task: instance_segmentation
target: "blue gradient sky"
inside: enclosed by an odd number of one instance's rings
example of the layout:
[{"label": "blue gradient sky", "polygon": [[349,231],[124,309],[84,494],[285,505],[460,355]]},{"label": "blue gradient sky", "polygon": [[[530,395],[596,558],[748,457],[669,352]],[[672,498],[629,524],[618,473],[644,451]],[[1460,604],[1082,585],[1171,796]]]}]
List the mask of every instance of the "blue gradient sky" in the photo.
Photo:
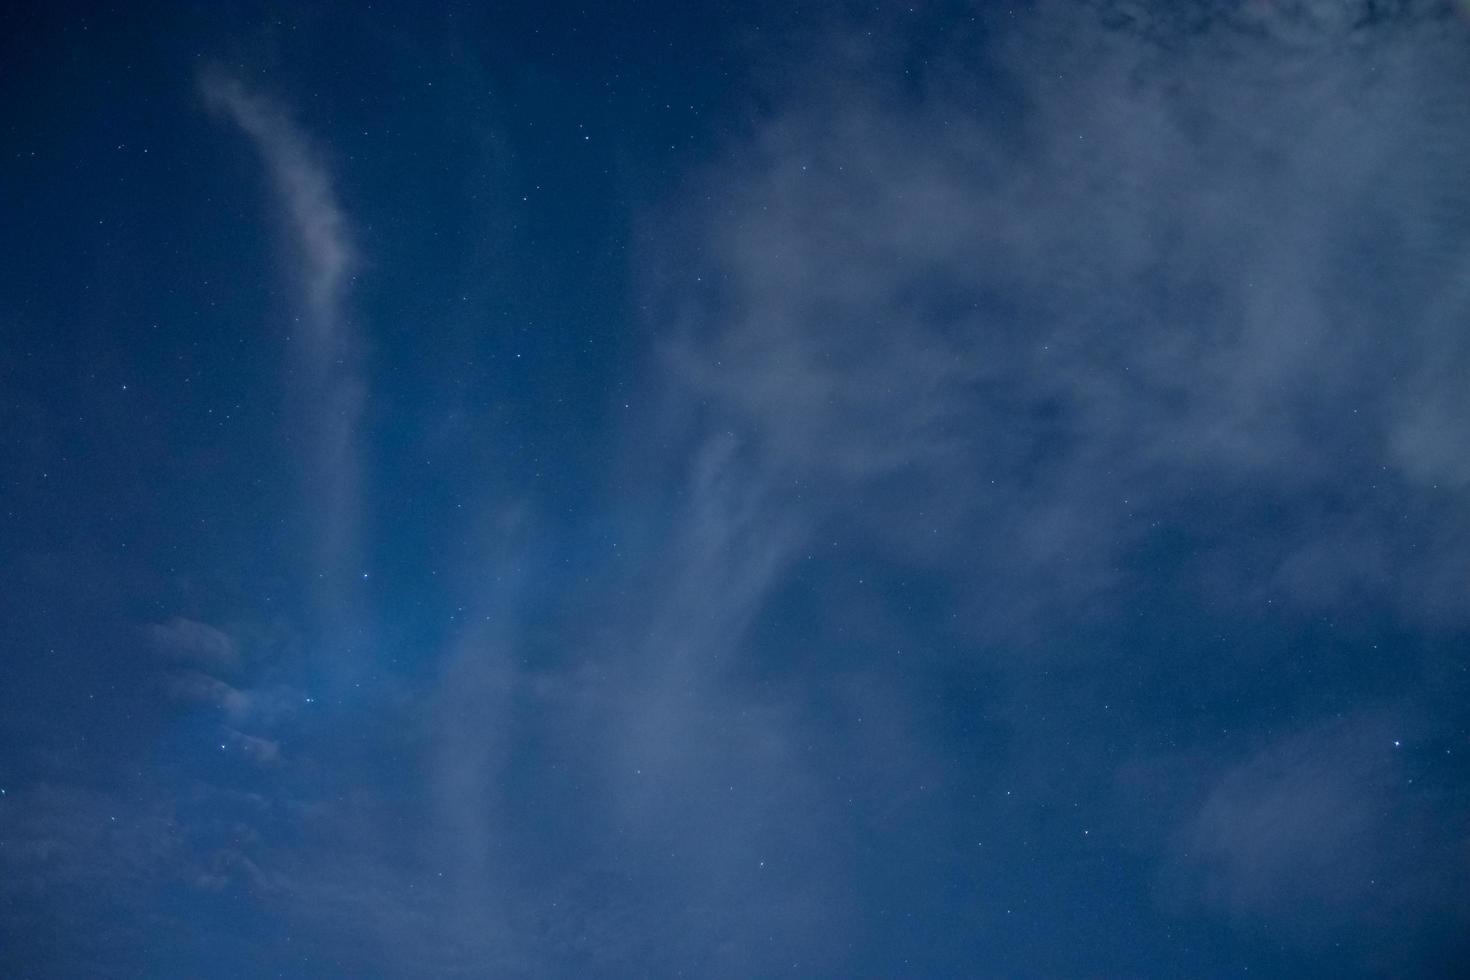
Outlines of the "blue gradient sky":
[{"label": "blue gradient sky", "polygon": [[1454,977],[1470,965],[1470,667],[1470,170],[1470,26],[1452,3],[1280,0],[1233,4],[1075,2],[1018,4],[573,4],[7,6],[0,33],[0,974],[19,977]]}]

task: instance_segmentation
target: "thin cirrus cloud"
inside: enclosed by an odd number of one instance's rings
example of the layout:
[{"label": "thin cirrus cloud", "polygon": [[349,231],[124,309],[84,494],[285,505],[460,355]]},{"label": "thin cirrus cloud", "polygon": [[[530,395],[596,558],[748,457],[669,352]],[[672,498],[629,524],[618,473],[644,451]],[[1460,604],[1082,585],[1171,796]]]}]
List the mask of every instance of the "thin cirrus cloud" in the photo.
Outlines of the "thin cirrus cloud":
[{"label": "thin cirrus cloud", "polygon": [[205,73],[199,83],[207,106],[226,115],[251,139],[267,165],[304,263],[300,278],[303,294],[324,348],[330,350],[334,334],[345,329],[342,319],[342,303],[346,286],[357,259],[345,215],[337,199],[331,177],[304,134],[281,106],[250,90],[237,80],[217,73]]},{"label": "thin cirrus cloud", "polygon": [[156,651],[169,659],[215,671],[226,671],[239,666],[239,652],[237,643],[230,635],[208,624],[181,617],[174,617],[165,623],[148,625],[143,632]]},{"label": "thin cirrus cloud", "polygon": [[230,120],[249,137],[268,170],[296,264],[291,275],[299,290],[301,334],[292,331],[296,361],[306,381],[296,393],[313,448],[306,475],[307,493],[316,519],[316,573],[326,582],[320,600],[324,607],[340,605],[341,589],[356,559],[361,468],[358,446],[358,429],[367,387],[361,364],[360,340],[349,317],[347,294],[359,258],[347,216],[339,201],[332,176],[313,144],[282,106],[219,71],[203,73],[198,84],[206,106]]}]

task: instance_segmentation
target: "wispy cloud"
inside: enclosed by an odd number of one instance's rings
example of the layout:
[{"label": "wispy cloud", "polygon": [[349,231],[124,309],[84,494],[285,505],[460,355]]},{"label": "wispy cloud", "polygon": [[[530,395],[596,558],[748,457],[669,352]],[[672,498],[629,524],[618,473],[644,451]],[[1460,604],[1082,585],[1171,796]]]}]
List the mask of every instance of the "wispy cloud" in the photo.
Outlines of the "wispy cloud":
[{"label": "wispy cloud", "polygon": [[[1001,29],[1007,43],[989,47],[993,84],[967,87],[972,56],[923,51],[933,88],[901,68],[907,53],[862,39],[788,93],[705,178],[650,245],[657,302],[679,329],[666,347],[677,415],[741,441],[743,455],[719,497],[755,503],[740,552],[774,554],[775,567],[748,580],[760,608],[800,575],[793,540],[849,545],[953,588],[938,628],[1019,689],[1052,690],[1020,649],[1076,667],[1064,696],[1081,698],[1104,655],[1064,626],[1138,613],[1122,601],[1143,583],[1238,617],[1373,614],[1439,635],[1468,622],[1470,519],[1462,503],[1470,421],[1466,221],[1470,188],[1456,159],[1470,150],[1463,37],[1412,3],[1380,18],[1332,4],[1259,4],[1238,15],[1146,5],[1048,6]],[[1333,732],[1288,742],[1224,775],[1197,812],[1180,817],[1196,863],[1189,883],[1223,905],[1268,913],[1296,895],[1323,900],[1319,882],[1368,880],[1398,855],[1373,810],[1394,776],[1382,731],[1361,764],[1352,756],[1372,739]],[[1028,703],[1014,708],[1018,779],[1052,766],[1085,739],[1047,729]],[[1373,901],[1358,891],[1316,905],[1320,925],[1340,930]],[[1130,670],[1169,672],[1180,652],[1166,643],[1129,650]],[[1403,904],[1444,910],[1446,888],[1408,881]],[[721,637],[739,634],[743,607],[711,599],[691,611],[691,623],[742,610]],[[1463,879],[1463,836],[1441,835],[1429,846]],[[1034,741],[1045,765],[1021,766]],[[697,717],[729,692],[689,708]]]},{"label": "wispy cloud", "polygon": [[[1367,22],[1331,5],[1259,5],[1251,13],[1179,19],[1152,5],[1121,5],[1106,17],[1055,5],[1008,29],[992,69],[1008,83],[973,97],[936,53],[934,90],[883,83],[896,56],[867,43],[827,77],[812,79],[700,186],[707,203],[697,220],[681,215],[664,281],[679,284],[663,305],[683,318],[670,360],[701,410],[750,440],[767,472],[792,481],[898,557],[969,574],[985,596],[968,618],[987,629],[1081,606],[1120,583],[1129,555],[1171,529],[1189,534],[1201,562],[1187,573],[1252,602],[1269,595],[1314,609],[1353,595],[1372,595],[1411,617],[1464,618],[1470,530],[1458,493],[1466,478],[1470,401],[1459,379],[1470,356],[1461,326],[1470,307],[1466,254],[1445,208],[1463,209],[1470,192],[1452,161],[1468,147],[1463,65],[1439,21],[1406,13]],[[1243,542],[1233,529],[1264,513],[1293,514],[1272,541]]]},{"label": "wispy cloud", "polygon": [[1375,879],[1388,879],[1395,865],[1414,865],[1388,858],[1400,858],[1391,827],[1394,815],[1385,802],[1405,777],[1395,762],[1391,728],[1381,723],[1352,727],[1339,723],[1289,737],[1222,773],[1177,843],[1176,862],[1195,875],[1204,898],[1237,914],[1278,918],[1327,903],[1335,910],[1358,906],[1375,891]]},{"label": "wispy cloud", "polygon": [[201,76],[200,87],[208,107],[225,114],[251,138],[269,169],[302,259],[299,280],[323,356],[334,354],[345,340],[342,303],[357,257],[348,222],[339,203],[330,174],[306,136],[280,105],[249,89],[236,79],[212,71]]},{"label": "wispy cloud", "polygon": [[212,671],[226,671],[239,667],[239,651],[235,640],[228,634],[205,623],[176,616],[166,623],[146,626],[145,634],[155,650],[168,658],[196,665]]},{"label": "wispy cloud", "polygon": [[297,395],[305,407],[307,428],[313,451],[307,474],[308,492],[317,521],[317,570],[323,580],[324,605],[339,605],[346,578],[351,575],[357,558],[361,469],[357,432],[368,387],[361,366],[362,349],[347,307],[347,292],[359,259],[348,220],[339,201],[329,169],[310,140],[282,106],[223,73],[212,71],[202,74],[199,84],[206,105],[233,121],[250,138],[270,173],[296,262],[290,272],[300,291],[302,333],[292,332],[296,363],[306,376]]},{"label": "wispy cloud", "polygon": [[[852,61],[794,87],[672,211],[667,267],[648,271],[677,317],[648,325],[662,351],[643,388],[662,395],[670,418],[640,419],[626,439],[666,496],[625,540],[628,558],[583,580],[598,598],[531,614],[512,573],[530,538],[517,515],[485,535],[464,604],[474,618],[443,651],[437,681],[370,716],[318,716],[289,690],[237,678],[239,649],[225,632],[184,618],[147,628],[155,649],[190,668],[167,676],[169,693],[207,718],[224,758],[246,759],[253,798],[207,786],[221,840],[158,805],[131,866],[96,871],[139,879],[165,864],[206,892],[245,882],[271,894],[303,945],[352,934],[348,971],[411,973],[775,973],[800,949],[805,973],[839,972],[873,928],[858,892],[919,896],[913,866],[956,826],[986,838],[1005,817],[972,793],[989,773],[1030,769],[1034,795],[1073,778],[1079,731],[1043,731],[1034,711],[948,685],[911,697],[904,683],[968,657],[1001,687],[1028,670],[1015,645],[1124,592],[1141,554],[1179,568],[1192,594],[1279,598],[1297,614],[1361,597],[1402,620],[1464,623],[1466,421],[1463,250],[1441,207],[1470,200],[1458,168],[1470,129],[1438,43],[1408,20],[1362,38],[1350,18],[1308,17],[1207,29],[1106,4],[1108,28],[1043,12],[988,48],[1016,103],[998,108],[966,94],[967,60],[926,52],[945,85],[882,85],[892,54],[840,43]],[[1160,857],[1194,899],[1248,917],[1271,916],[1297,898],[1356,922],[1379,872],[1403,853],[1379,804],[1405,776],[1382,721],[1369,719],[1214,753],[1185,789],[1171,772],[1174,853]],[[204,100],[246,134],[266,165],[296,265],[303,417],[314,442],[307,483],[319,524],[315,572],[341,579],[358,549],[359,420],[366,384],[348,300],[358,252],[324,157],[281,105],[222,75],[203,77]],[[102,841],[109,800],[30,799],[10,857],[28,883],[67,837]],[[939,710],[958,728],[1013,723],[981,759],[936,751],[914,718]],[[1448,884],[1405,882],[1405,909],[1442,905]],[[1136,650],[1130,667],[1143,677],[1177,652],[1162,643]],[[1007,855],[979,892],[1035,876]],[[892,580],[931,577],[931,591],[862,581],[871,564]],[[1458,843],[1442,832],[1411,859],[1428,863]],[[1055,683],[1080,701],[1093,695],[1083,670]],[[394,732],[390,753],[363,747],[363,730]],[[67,865],[83,885],[100,843]],[[52,812],[87,814],[53,835]],[[971,779],[962,801],[941,799],[957,779]]]}]

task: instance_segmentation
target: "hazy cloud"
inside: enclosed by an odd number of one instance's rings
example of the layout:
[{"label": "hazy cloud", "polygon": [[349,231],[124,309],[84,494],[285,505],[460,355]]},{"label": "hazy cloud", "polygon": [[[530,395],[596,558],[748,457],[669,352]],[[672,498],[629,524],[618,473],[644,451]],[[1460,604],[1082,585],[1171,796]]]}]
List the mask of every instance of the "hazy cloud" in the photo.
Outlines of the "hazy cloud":
[{"label": "hazy cloud", "polygon": [[356,252],[345,216],[338,201],[329,173],[307,138],[281,106],[248,89],[237,80],[213,71],[202,75],[199,86],[209,108],[224,113],[251,138],[268,167],[303,262],[299,276],[319,356],[328,357],[339,353],[346,343],[342,304],[348,280],[356,263]]},{"label": "hazy cloud", "polygon": [[291,271],[299,285],[305,314],[302,333],[292,332],[297,365],[305,372],[304,383],[295,396],[303,403],[313,455],[307,466],[307,490],[316,523],[317,570],[322,576],[322,606],[340,606],[345,580],[353,574],[357,554],[361,467],[357,434],[367,387],[361,368],[362,349],[345,304],[358,253],[328,169],[309,139],[282,107],[230,77],[213,71],[202,74],[199,85],[206,104],[234,122],[251,140],[268,168],[290,235],[292,251],[299,264]]},{"label": "hazy cloud", "polygon": [[227,729],[228,739],[227,745],[231,745],[251,761],[257,764],[271,764],[280,761],[280,747],[277,741],[250,734],[233,729]]},{"label": "hazy cloud", "polygon": [[[1201,560],[1189,573],[1252,598],[1276,592],[1308,606],[1371,593],[1411,616],[1464,618],[1470,524],[1458,498],[1470,424],[1465,332],[1470,186],[1454,163],[1470,146],[1461,36],[1411,9],[1369,20],[1313,5],[1260,5],[1249,18],[1204,12],[1177,21],[1160,5],[1106,6],[1102,16],[1055,4],[1007,28],[990,68],[999,83],[970,91],[959,65],[937,52],[924,80],[901,84],[896,53],[873,41],[849,46],[842,67],[801,84],[698,189],[707,202],[700,218],[664,229],[688,244],[656,278],[681,329],[668,360],[705,412],[752,441],[765,480],[799,481],[826,509],[908,560],[967,572],[990,599],[969,614],[976,624],[1004,625],[1039,604],[1076,609],[1117,582],[1133,552],[1168,534],[1185,534]],[[1234,530],[1266,513],[1289,514],[1279,539],[1244,549]]]},{"label": "hazy cloud", "polygon": [[237,723],[249,715],[252,707],[251,695],[247,692],[236,688],[210,675],[197,671],[187,671],[172,675],[167,686],[172,697],[182,701],[210,705],[218,708]]},{"label": "hazy cloud", "polygon": [[[681,732],[672,704],[701,719],[736,701],[707,652],[759,659],[762,651],[740,631],[801,574],[799,542],[876,550],[916,576],[936,571],[955,588],[933,626],[967,637],[966,652],[1025,689],[1056,697],[1021,650],[1041,649],[1079,665],[1063,696],[1083,705],[1103,654],[1058,626],[1142,613],[1118,605],[1138,581],[1165,582],[1207,609],[1284,610],[1297,621],[1364,610],[1440,634],[1464,626],[1470,605],[1470,517],[1461,494],[1470,428],[1470,287],[1470,183],[1458,161],[1470,150],[1470,73],[1443,9],[1322,4],[1250,4],[1243,13],[1144,5],[1050,5],[998,28],[1002,43],[953,36],[953,53],[925,49],[923,73],[909,72],[902,41],[851,40],[818,74],[780,79],[782,93],[681,201],[648,244],[650,290],[675,408],[693,454],[717,435],[740,452],[721,482],[687,492],[695,510],[724,499],[752,509],[737,547],[712,564],[736,569],[736,554],[766,555],[770,564],[745,581],[750,608],[709,597],[694,603],[688,622],[716,622],[729,609],[743,616],[689,644],[692,677],[665,670],[680,698],[630,702]],[[1312,729],[1225,770],[1195,812],[1183,813],[1177,885],[1252,922],[1306,908],[1319,927],[1453,915],[1465,863],[1452,859],[1442,877],[1395,876],[1399,862],[1423,866],[1463,852],[1464,840],[1440,833],[1412,854],[1399,846],[1383,806],[1402,776],[1381,726]],[[1079,733],[1047,727],[1018,695],[1012,718],[1020,780],[1081,753]],[[1170,658],[1195,655],[1155,641],[1128,651],[1130,671],[1172,673]],[[969,73],[971,44],[990,52],[983,85]],[[789,720],[771,729],[777,737],[806,734]]]},{"label": "hazy cloud", "polygon": [[[647,409],[618,443],[636,488],[609,504],[619,554],[566,571],[538,567],[536,506],[477,501],[494,519],[467,535],[465,561],[403,601],[395,670],[305,708],[298,664],[242,679],[239,644],[217,628],[182,618],[146,628],[170,696],[187,707],[179,741],[209,774],[191,800],[167,786],[140,789],[127,838],[107,826],[127,792],[37,791],[0,804],[6,895],[64,904],[104,877],[138,890],[186,883],[207,899],[250,888],[300,937],[350,973],[766,975],[853,963],[860,943],[970,928],[966,916],[1045,880],[1036,863],[1093,862],[1074,784],[1108,781],[1115,743],[1088,759],[1090,718],[1139,713],[1118,741],[1154,739],[1144,707],[1089,704],[1102,655],[1085,629],[1049,645],[1066,622],[1114,614],[1137,577],[1188,594],[1181,608],[1279,597],[1294,617],[1365,605],[1415,629],[1464,625],[1470,561],[1467,279],[1469,76],[1436,23],[1416,12],[1366,21],[1330,4],[1298,3],[1176,13],[1173,4],[1052,5],[910,58],[901,38],[841,37],[731,137],[725,153],[669,203],[639,259],[649,295]],[[1409,774],[1383,717],[1316,723],[1290,717],[1244,748],[1214,744],[1136,776],[1162,800],[1148,852],[1181,902],[1241,921],[1348,923],[1451,911],[1464,868],[1415,878],[1397,869],[1433,863],[1464,843],[1424,819],[1437,811],[1401,791]],[[301,646],[347,647],[365,634],[343,584],[360,548],[358,427],[367,383],[347,295],[359,255],[324,155],[281,105],[223,74],[203,76],[203,100],[247,135],[269,171],[300,290],[301,415],[313,448],[307,469],[323,627]],[[904,900],[941,916],[929,866],[1010,836],[982,878],[954,879],[953,922],[888,921]],[[1160,699],[1176,692],[1155,679],[1180,652],[1156,635],[1129,652],[1130,692]],[[440,588],[459,589],[450,628],[426,626]],[[1178,672],[1205,685],[1237,664]],[[1035,668],[1036,647],[1076,669]],[[1400,819],[1428,843],[1397,840]]]},{"label": "hazy cloud", "polygon": [[1311,944],[1342,935],[1346,927],[1401,930],[1404,934],[1461,932],[1470,920],[1470,909],[1461,896],[1470,871],[1470,841],[1462,829],[1435,817],[1434,789],[1418,786],[1407,760],[1422,760],[1424,745],[1383,714],[1332,719],[1288,734],[1218,772],[1195,809],[1175,836],[1164,868],[1168,893],[1188,903],[1199,902],[1247,926],[1269,925],[1279,933]]},{"label": "hazy cloud", "polygon": [[194,664],[208,670],[229,671],[239,666],[239,652],[235,640],[223,631],[204,623],[176,616],[166,623],[147,626],[144,633],[156,651],[171,659]]}]

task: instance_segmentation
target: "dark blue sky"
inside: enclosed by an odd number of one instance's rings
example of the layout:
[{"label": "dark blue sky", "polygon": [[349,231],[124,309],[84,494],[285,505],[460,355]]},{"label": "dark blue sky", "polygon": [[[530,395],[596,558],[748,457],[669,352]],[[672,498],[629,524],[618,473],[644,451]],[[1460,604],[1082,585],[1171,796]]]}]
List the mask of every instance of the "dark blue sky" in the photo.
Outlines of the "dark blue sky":
[{"label": "dark blue sky", "polygon": [[1470,25],[1453,3],[1269,0],[1242,4],[1059,2],[1023,4],[165,5],[9,4],[0,20],[0,970],[13,977],[1454,977],[1470,969],[1470,246]]}]

